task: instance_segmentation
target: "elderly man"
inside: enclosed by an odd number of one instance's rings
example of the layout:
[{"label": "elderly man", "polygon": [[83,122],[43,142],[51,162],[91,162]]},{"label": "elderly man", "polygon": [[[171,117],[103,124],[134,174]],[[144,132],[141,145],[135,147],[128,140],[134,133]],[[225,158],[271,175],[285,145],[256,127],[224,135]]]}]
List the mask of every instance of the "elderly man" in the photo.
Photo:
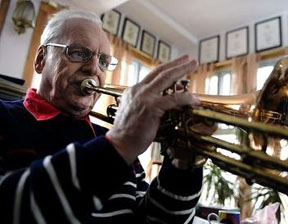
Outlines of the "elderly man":
[{"label": "elderly man", "polygon": [[1,223],[136,223],[191,223],[195,212],[195,207],[200,195],[202,184],[202,169],[189,170],[181,169],[181,160],[165,158],[160,173],[150,186],[144,181],[145,175],[137,156],[146,150],[155,138],[161,118],[165,111],[184,105],[197,105],[200,101],[194,96],[185,92],[168,95],[160,94],[176,81],[195,69],[197,63],[186,55],[160,66],[153,71],[140,83],[125,91],[112,129],[108,131],[90,122],[88,115],[100,95],[96,94],[82,94],[80,86],[82,81],[88,78],[93,79],[98,86],[104,85],[106,71],[115,69],[115,58],[110,56],[109,41],[101,28],[99,19],[93,13],[66,10],[59,13],[50,20],[43,33],[34,64],[36,73],[43,74],[39,90],[29,89],[25,99],[12,102],[0,102],[0,142],[1,154],[0,217]]}]

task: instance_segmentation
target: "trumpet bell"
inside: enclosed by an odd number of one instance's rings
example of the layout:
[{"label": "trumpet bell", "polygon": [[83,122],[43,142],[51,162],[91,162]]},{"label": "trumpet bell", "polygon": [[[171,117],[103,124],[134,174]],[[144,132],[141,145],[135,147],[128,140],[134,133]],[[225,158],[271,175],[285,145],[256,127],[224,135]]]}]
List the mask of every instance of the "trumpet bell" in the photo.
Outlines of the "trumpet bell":
[{"label": "trumpet bell", "polygon": [[272,72],[266,81],[257,99],[255,110],[252,116],[253,120],[259,121],[264,123],[275,124],[280,125],[287,128],[288,122],[288,72],[288,57],[285,57],[278,61],[274,68]]}]

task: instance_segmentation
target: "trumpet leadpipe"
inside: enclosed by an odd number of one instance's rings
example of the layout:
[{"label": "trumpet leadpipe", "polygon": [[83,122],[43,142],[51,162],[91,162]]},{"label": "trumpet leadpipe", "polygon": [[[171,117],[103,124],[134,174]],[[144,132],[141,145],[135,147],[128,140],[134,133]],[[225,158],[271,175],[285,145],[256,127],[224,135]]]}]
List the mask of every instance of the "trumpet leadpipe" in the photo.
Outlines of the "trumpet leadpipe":
[{"label": "trumpet leadpipe", "polygon": [[123,89],[116,89],[115,87],[103,86],[105,87],[97,86],[95,80],[91,79],[86,79],[82,81],[81,86],[81,91],[83,95],[90,95],[94,93],[94,92],[106,94],[112,96],[116,98],[122,96]]}]

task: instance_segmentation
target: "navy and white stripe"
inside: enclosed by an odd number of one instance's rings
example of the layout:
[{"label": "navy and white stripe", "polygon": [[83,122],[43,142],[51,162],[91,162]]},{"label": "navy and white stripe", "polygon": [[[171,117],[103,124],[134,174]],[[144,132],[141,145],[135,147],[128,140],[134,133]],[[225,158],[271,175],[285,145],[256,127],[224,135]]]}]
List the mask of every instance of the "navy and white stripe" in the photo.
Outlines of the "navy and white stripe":
[{"label": "navy and white stripe", "polygon": [[[32,115],[24,109],[22,103],[2,105],[0,101],[0,137],[0,156],[4,164],[0,163],[0,169],[3,175],[0,180],[0,223],[14,224],[29,223],[47,224],[54,223],[134,223],[160,223],[187,224],[192,223],[195,212],[195,207],[200,196],[202,187],[202,170],[198,169],[193,172],[175,169],[166,157],[158,176],[150,185],[145,180],[145,173],[138,159],[129,167],[124,160],[104,137],[105,131],[98,126],[94,126],[97,138],[92,137],[91,128],[84,121],[70,120],[65,116],[60,115],[55,118],[41,123],[35,120]],[[17,152],[18,147],[21,152],[39,151],[38,155],[27,154],[23,157],[9,153],[10,148]],[[62,123],[61,129],[57,124]],[[17,166],[20,161],[21,167]],[[20,159],[25,157],[25,161]]]},{"label": "navy and white stripe", "polygon": [[[59,216],[65,216],[66,223],[84,223],[90,219],[102,221],[106,219],[113,223],[114,220],[116,224],[120,220],[124,220],[128,223],[132,220],[137,220],[137,217],[145,217],[147,223],[191,223],[193,217],[195,213],[195,206],[200,195],[201,187],[199,191],[187,196],[183,196],[173,193],[161,186],[159,178],[154,180],[148,191],[148,184],[144,181],[145,175],[137,160],[138,167],[134,170],[140,170],[140,172],[132,175],[130,180],[123,181],[122,186],[119,186],[118,190],[105,199],[98,195],[87,195],[84,191],[83,197],[91,197],[91,209],[90,216],[87,220],[87,214],[81,214],[77,217],[74,211],[77,210],[80,204],[74,207],[76,203],[73,202],[73,195],[69,195],[68,201],[66,189],[61,183],[65,181],[70,182],[78,191],[81,184],[81,178],[78,180],[77,176],[81,176],[81,170],[74,168],[78,167],[75,153],[77,151],[86,152],[81,146],[73,144],[74,145],[68,145],[66,149],[54,156],[47,156],[41,161],[41,165],[47,174],[45,179],[50,183],[53,188],[54,194],[49,195],[55,199],[51,201],[58,204],[57,209],[53,210],[55,205],[51,204],[51,208],[56,218],[59,211]],[[25,185],[30,183],[33,179],[29,178],[31,167],[27,169],[18,179],[15,196],[15,202],[13,212],[13,224],[18,224],[28,222],[26,220],[22,222],[21,211],[26,205],[30,206],[31,215],[36,223],[51,223],[51,216],[48,220],[42,212],[44,208],[40,207],[43,202],[40,198],[35,197],[33,190],[29,189],[31,191],[26,193],[30,194],[29,203],[23,201],[23,190]],[[59,181],[59,176],[63,177],[56,172],[62,168],[57,165],[57,157],[62,157],[66,154],[66,162],[70,168],[70,175],[66,175],[66,180]],[[45,186],[43,186],[41,193],[45,194]],[[93,178],[93,171],[87,178]],[[136,213],[140,210],[138,206],[143,207],[139,214]],[[146,203],[137,203],[146,199]],[[13,175],[9,175],[8,179],[13,178]],[[83,192],[79,191],[80,196]],[[137,202],[136,198],[141,199]]]}]

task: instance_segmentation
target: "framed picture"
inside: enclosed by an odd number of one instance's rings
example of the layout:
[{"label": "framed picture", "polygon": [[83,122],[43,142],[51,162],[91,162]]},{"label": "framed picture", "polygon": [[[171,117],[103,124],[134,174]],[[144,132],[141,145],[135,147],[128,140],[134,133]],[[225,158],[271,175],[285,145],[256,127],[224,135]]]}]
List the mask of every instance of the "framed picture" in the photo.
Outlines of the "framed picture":
[{"label": "framed picture", "polygon": [[168,44],[160,40],[159,39],[158,44],[157,59],[161,61],[162,62],[168,62],[170,60],[171,54],[171,46]]},{"label": "framed picture", "polygon": [[136,23],[130,19],[129,18],[125,18],[124,22],[124,26],[122,34],[122,39],[126,42],[130,44],[131,46],[136,47],[137,47],[137,43],[139,38],[140,30],[140,26]]},{"label": "framed picture", "polygon": [[206,63],[218,62],[219,60],[219,54],[220,40],[220,36],[218,35],[211,37],[201,40],[200,39],[199,48],[199,61],[201,64]]},{"label": "framed picture", "polygon": [[248,54],[249,50],[249,28],[248,26],[230,31],[226,33],[226,59],[230,59],[233,57],[242,56]]},{"label": "framed picture", "polygon": [[114,10],[109,11],[102,15],[102,26],[104,30],[116,36],[117,36],[119,29],[120,22],[121,18],[121,13],[119,11],[112,9]]},{"label": "framed picture", "polygon": [[282,45],[282,38],[281,21],[281,17],[279,16],[262,21],[255,24],[255,51],[258,52],[275,48],[283,46]]},{"label": "framed picture", "polygon": [[143,30],[142,33],[142,35],[140,49],[142,51],[148,55],[152,57],[153,57],[154,53],[156,38],[155,36],[145,30]]}]

